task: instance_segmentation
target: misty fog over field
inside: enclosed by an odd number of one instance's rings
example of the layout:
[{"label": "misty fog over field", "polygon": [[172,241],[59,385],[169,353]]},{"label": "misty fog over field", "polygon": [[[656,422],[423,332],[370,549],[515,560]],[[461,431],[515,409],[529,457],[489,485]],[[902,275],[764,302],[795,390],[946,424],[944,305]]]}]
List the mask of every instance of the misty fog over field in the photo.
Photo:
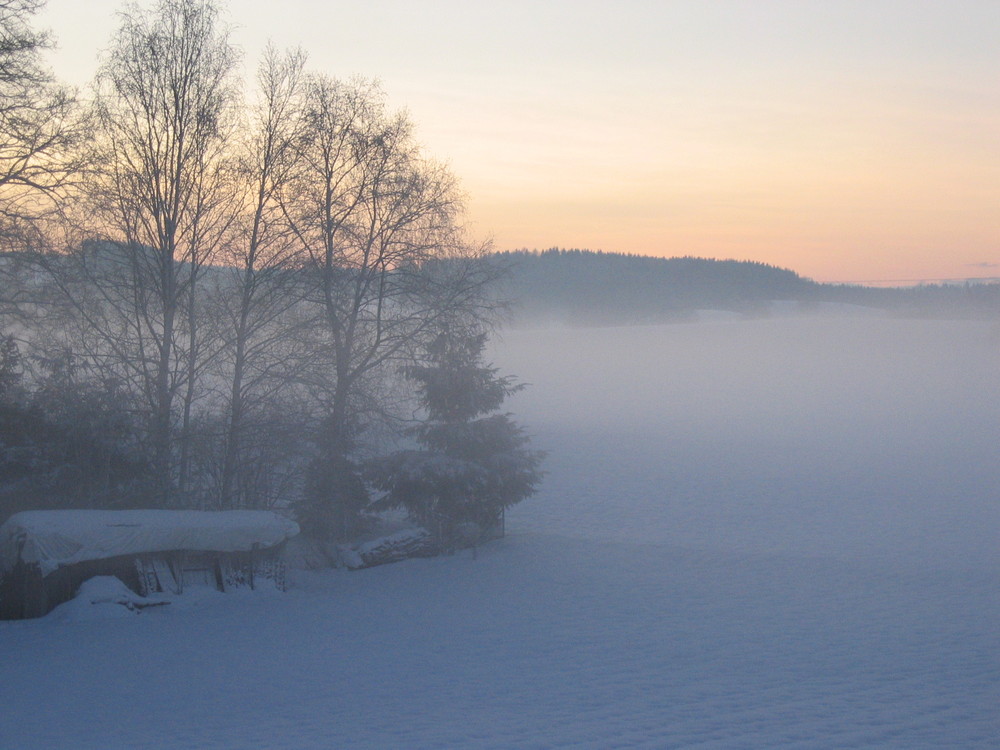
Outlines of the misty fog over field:
[{"label": "misty fog over field", "polygon": [[293,571],[286,595],[191,595],[142,614],[90,622],[72,602],[40,621],[0,622],[0,680],[8,686],[5,710],[20,720],[7,726],[4,746],[57,748],[160,747],[582,747],[990,748],[997,740],[1000,675],[1000,575],[997,568],[1000,404],[997,393],[1000,358],[996,323],[817,316],[620,328],[509,330],[492,345],[495,365],[532,383],[508,405],[549,456],[540,493],[507,513],[507,537],[472,552],[357,571]]},{"label": "misty fog over field", "polygon": [[497,346],[496,361],[532,384],[511,406],[530,425],[540,446],[551,446],[548,481],[537,499],[512,513],[579,536],[654,541],[718,550],[790,553],[906,562],[929,566],[994,565],[1000,560],[1000,502],[1000,330],[996,323],[825,317],[807,317],[624,328],[526,330],[507,333]]}]

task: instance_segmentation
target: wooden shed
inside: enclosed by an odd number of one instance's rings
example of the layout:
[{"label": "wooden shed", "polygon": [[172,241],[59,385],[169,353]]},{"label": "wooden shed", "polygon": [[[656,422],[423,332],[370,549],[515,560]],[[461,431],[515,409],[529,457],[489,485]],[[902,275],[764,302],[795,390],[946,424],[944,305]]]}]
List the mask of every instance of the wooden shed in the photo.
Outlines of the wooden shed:
[{"label": "wooden shed", "polygon": [[145,510],[106,511],[98,510],[53,510],[18,512],[0,527],[0,619],[16,619],[42,616],[59,604],[72,598],[82,582],[99,575],[113,575],[142,597],[153,593],[180,594],[189,586],[207,586],[223,591],[238,587],[272,586],[284,589],[284,565],[281,553],[286,541],[300,532],[296,523],[270,511],[224,511],[220,512]]}]

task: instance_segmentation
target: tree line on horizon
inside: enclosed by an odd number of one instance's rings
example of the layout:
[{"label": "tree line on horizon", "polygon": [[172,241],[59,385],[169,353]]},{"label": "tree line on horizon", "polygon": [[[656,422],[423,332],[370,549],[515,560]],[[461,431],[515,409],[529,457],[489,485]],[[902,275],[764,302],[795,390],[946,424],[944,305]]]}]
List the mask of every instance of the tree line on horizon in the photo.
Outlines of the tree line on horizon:
[{"label": "tree line on horizon", "polygon": [[767,315],[772,301],[794,302],[805,314],[824,302],[873,308],[903,316],[1000,318],[1000,284],[925,284],[912,287],[886,288],[816,282],[793,271],[756,261],[711,259],[686,256],[668,258],[579,249],[550,248],[542,251],[525,249],[495,253],[494,259],[509,269],[502,283],[502,295],[512,301],[516,323],[557,322],[574,325],[622,325],[690,320],[698,310],[724,310],[751,317]]},{"label": "tree line on horizon", "polygon": [[[0,0],[0,358],[0,516],[34,507],[268,508],[290,503],[308,531],[330,538],[346,538],[362,529],[379,485],[389,488],[402,465],[383,460],[390,450],[418,441],[404,465],[411,477],[450,466],[447,477],[382,503],[437,517],[441,528],[492,518],[533,491],[541,458],[509,417],[493,414],[513,385],[482,361],[485,338],[501,305],[489,291],[502,269],[486,261],[489,247],[469,240],[462,227],[463,204],[454,175],[421,152],[407,115],[390,111],[376,81],[342,80],[309,69],[302,51],[265,51],[252,92],[244,91],[238,60],[215,0],[159,0],[152,9],[126,6],[86,102],[53,79],[41,62],[50,40],[30,25],[43,0]],[[454,381],[455,396],[485,404],[449,426],[470,436],[464,453],[414,427],[441,414],[429,381]]]}]

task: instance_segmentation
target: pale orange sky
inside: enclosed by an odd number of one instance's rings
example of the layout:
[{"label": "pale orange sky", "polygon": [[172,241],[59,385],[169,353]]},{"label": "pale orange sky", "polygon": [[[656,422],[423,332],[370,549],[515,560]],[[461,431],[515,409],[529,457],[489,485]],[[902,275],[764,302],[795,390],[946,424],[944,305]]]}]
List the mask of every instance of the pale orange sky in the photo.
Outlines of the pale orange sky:
[{"label": "pale orange sky", "polygon": [[[380,78],[394,105],[408,109],[428,154],[449,163],[467,191],[473,234],[493,237],[498,249],[572,247],[668,256],[685,255],[762,260],[822,281],[1000,277],[1000,2],[994,0],[692,0],[625,2],[514,0],[485,4],[456,0],[370,0],[365,3],[332,3],[315,0],[230,0],[228,17],[251,71],[265,42],[305,48],[313,68],[338,76],[358,74]],[[49,58],[58,76],[80,86],[89,80],[116,24],[117,0],[51,0],[39,23],[52,29],[61,48]]]}]

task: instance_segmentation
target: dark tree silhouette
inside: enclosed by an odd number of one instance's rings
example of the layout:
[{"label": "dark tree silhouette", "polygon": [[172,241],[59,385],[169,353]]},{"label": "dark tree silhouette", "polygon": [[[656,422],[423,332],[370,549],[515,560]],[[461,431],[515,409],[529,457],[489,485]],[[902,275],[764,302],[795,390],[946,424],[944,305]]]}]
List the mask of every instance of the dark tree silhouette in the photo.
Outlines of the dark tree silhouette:
[{"label": "dark tree silhouette", "polygon": [[444,331],[428,347],[426,363],[405,368],[405,375],[416,383],[419,400],[426,413],[426,421],[410,431],[421,449],[401,451],[374,463],[374,485],[387,494],[377,503],[383,507],[403,507],[438,534],[446,547],[475,542],[498,527],[505,509],[533,494],[542,476],[540,465],[545,453],[528,448],[529,439],[509,415],[498,411],[506,398],[524,387],[511,377],[498,377],[496,369],[481,362],[486,340],[485,334]]}]

